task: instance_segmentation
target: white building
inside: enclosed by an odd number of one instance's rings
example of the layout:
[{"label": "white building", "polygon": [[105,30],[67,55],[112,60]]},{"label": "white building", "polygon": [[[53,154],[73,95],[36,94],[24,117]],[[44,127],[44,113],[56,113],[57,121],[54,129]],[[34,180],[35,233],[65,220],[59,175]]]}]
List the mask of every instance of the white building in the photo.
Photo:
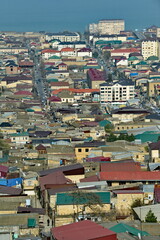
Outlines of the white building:
[{"label": "white building", "polygon": [[46,40],[49,41],[54,40],[52,39],[57,39],[61,41],[62,42],[73,42],[80,41],[80,35],[76,32],[70,32],[72,33],[68,32],[63,32],[65,33],[47,33],[46,36]]},{"label": "white building", "polygon": [[134,83],[130,81],[126,80],[124,80],[114,83],[108,83],[106,82],[101,84],[100,87],[100,95],[101,103],[114,102],[122,101],[124,102],[130,99],[133,99],[134,97],[135,90]]}]

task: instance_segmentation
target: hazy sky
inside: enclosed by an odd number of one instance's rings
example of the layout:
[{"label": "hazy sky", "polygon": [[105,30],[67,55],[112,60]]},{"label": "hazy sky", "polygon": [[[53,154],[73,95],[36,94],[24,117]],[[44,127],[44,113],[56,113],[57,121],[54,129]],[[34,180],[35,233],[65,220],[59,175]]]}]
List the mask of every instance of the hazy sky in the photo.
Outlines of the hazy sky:
[{"label": "hazy sky", "polygon": [[154,24],[160,26],[160,0],[78,0],[25,0],[27,1],[21,0],[6,0],[1,2],[0,15],[0,30],[34,31],[44,30],[51,31],[74,30],[83,31],[87,25],[87,24],[98,21],[99,19],[114,18],[122,18],[126,20],[126,29],[144,28]]}]

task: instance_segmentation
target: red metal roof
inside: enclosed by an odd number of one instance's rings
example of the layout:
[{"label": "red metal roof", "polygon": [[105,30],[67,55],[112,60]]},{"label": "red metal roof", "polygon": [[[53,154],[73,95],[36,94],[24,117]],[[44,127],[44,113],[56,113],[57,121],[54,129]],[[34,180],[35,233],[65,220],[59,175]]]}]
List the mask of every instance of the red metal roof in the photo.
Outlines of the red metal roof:
[{"label": "red metal roof", "polygon": [[111,172],[100,172],[100,180],[103,181],[136,181],[160,181],[160,172],[156,172],[142,171],[135,171],[131,172],[127,171],[115,171]]},{"label": "red metal roof", "polygon": [[106,79],[105,72],[104,71],[100,71],[96,69],[92,69],[92,68],[87,71],[89,77],[91,81],[105,81]]},{"label": "red metal roof", "polygon": [[9,168],[6,166],[0,165],[0,172],[4,172],[7,173]]},{"label": "red metal roof", "polygon": [[80,178],[80,182],[95,182],[100,181],[98,176],[96,175],[88,177],[81,179]]},{"label": "red metal roof", "polygon": [[52,236],[57,240],[80,240],[85,240],[100,239],[117,240],[117,238],[116,233],[93,222],[88,220],[83,220],[85,221],[75,222],[77,223],[68,224],[63,226],[57,227],[51,229]]},{"label": "red metal roof", "polygon": [[101,163],[100,167],[101,171],[101,172],[105,172],[108,171],[106,172],[119,171],[129,171],[127,172],[140,171],[141,169],[140,165],[139,163],[131,162],[115,162],[117,163],[111,162],[107,162],[109,163]]},{"label": "red metal roof", "polygon": [[14,95],[28,95],[32,96],[33,94],[31,92],[27,91],[17,91],[19,92],[15,92]]},{"label": "red metal roof", "polygon": [[[74,93],[89,93],[98,92],[101,90],[97,89],[82,89],[68,88],[67,90]],[[64,88],[60,88],[60,89],[55,90],[51,93],[53,94],[57,94],[62,91],[64,90]]]}]

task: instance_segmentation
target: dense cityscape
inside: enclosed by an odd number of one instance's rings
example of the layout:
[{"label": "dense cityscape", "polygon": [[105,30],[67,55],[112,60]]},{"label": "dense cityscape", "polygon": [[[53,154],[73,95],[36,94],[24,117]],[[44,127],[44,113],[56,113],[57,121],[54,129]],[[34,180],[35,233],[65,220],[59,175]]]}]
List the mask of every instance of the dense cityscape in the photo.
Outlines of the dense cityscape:
[{"label": "dense cityscape", "polygon": [[160,240],[160,93],[160,26],[151,25],[142,30],[126,30],[124,19],[105,19],[90,24],[84,33],[67,31],[61,32],[24,32],[0,31],[0,199],[0,240],[129,240],[140,239],[147,240]]}]

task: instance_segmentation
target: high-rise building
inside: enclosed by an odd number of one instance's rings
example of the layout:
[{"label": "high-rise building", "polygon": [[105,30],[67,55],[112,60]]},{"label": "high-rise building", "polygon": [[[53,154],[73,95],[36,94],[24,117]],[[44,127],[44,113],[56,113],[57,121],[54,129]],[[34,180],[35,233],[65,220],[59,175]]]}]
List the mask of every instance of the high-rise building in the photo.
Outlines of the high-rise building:
[{"label": "high-rise building", "polygon": [[97,24],[93,23],[89,25],[89,31],[91,34],[96,33],[100,34],[101,35],[105,35],[120,34],[120,32],[125,30],[125,23],[123,19],[108,19],[104,20],[100,20]]},{"label": "high-rise building", "polygon": [[145,60],[149,57],[151,56],[155,56],[159,57],[159,41],[157,39],[151,38],[150,39],[146,39],[142,41],[142,44],[141,49],[144,60]]}]

